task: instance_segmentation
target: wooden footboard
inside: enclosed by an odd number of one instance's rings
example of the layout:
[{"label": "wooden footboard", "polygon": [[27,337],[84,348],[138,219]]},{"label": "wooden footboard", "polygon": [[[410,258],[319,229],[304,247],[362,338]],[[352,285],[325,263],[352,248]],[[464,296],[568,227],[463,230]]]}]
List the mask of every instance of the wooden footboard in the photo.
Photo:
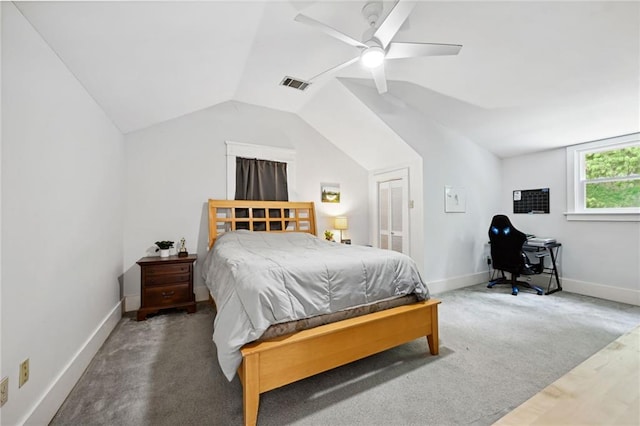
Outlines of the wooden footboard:
[{"label": "wooden footboard", "polygon": [[439,351],[438,334],[438,308],[439,300],[430,300],[402,306],[301,331],[297,333],[245,345],[241,350],[243,360],[238,372],[243,385],[244,425],[256,425],[260,394],[265,392],[408,342],[426,335],[431,355],[437,355]]}]

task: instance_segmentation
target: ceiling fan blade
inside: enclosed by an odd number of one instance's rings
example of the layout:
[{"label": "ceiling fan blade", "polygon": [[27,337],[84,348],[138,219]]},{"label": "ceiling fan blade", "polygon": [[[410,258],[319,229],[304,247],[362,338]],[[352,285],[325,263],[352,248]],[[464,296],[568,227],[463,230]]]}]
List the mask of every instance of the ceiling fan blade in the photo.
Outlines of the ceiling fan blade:
[{"label": "ceiling fan blade", "polygon": [[394,42],[389,45],[388,51],[385,57],[391,59],[426,56],[457,55],[463,46],[462,45],[450,44],[422,43],[414,43]]},{"label": "ceiling fan blade", "polygon": [[310,82],[322,76],[332,73],[336,72],[356,62],[359,60],[359,56],[356,56],[356,57],[349,60],[334,67],[322,72],[321,73],[316,75],[308,80]]},{"label": "ceiling fan blade", "polygon": [[383,63],[377,67],[371,69],[374,81],[377,89],[380,94],[387,92],[387,84],[385,72],[384,63]]},{"label": "ceiling fan blade", "polygon": [[357,47],[366,48],[366,45],[343,33],[327,25],[302,14],[299,14],[295,16],[294,20],[311,26],[316,28],[333,37],[350,45]]},{"label": "ceiling fan blade", "polygon": [[401,0],[398,1],[382,23],[378,27],[373,36],[379,40],[382,44],[383,48],[387,47],[415,6],[415,3]]}]

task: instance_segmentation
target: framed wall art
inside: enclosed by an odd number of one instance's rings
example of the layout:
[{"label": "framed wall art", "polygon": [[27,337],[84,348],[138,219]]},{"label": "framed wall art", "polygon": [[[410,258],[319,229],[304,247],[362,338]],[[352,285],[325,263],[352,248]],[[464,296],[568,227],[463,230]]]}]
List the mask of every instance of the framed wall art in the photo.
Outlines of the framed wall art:
[{"label": "framed wall art", "polygon": [[465,188],[461,187],[453,186],[446,185],[444,193],[445,197],[445,212],[449,213],[452,212],[466,212],[466,193]]},{"label": "framed wall art", "polygon": [[340,203],[340,184],[336,183],[321,183],[321,202],[326,203]]}]

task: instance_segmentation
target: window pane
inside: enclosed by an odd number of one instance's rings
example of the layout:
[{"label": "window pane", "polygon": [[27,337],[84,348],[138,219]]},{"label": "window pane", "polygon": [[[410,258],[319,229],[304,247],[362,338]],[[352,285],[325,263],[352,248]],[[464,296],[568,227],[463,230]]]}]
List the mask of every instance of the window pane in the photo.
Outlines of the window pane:
[{"label": "window pane", "polygon": [[612,182],[586,183],[586,208],[617,208],[640,207],[640,178],[631,180]]},{"label": "window pane", "polygon": [[394,231],[403,232],[402,225],[402,206],[403,208],[402,199],[402,187],[391,187],[391,199],[392,207],[391,205],[392,213],[392,230]]},{"label": "window pane", "polygon": [[379,191],[379,199],[380,211],[379,213],[380,217],[379,222],[380,230],[386,231],[388,230],[389,214],[389,194],[388,185],[385,185],[385,187],[381,187]]},{"label": "window pane", "polygon": [[400,236],[395,236],[395,235],[391,237],[392,242],[392,246],[391,249],[398,252],[402,253],[403,243],[403,238]]},{"label": "window pane", "polygon": [[624,148],[599,152],[589,153],[585,155],[586,165],[586,176],[589,180],[593,179],[613,177],[621,177],[635,175],[640,175],[640,146],[632,146]]}]

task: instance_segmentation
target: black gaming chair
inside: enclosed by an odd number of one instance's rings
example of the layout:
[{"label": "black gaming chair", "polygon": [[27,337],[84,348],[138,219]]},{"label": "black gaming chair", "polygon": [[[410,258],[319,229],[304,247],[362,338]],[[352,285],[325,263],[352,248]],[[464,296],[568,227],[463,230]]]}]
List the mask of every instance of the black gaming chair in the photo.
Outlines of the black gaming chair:
[{"label": "black gaming chair", "polygon": [[[512,287],[512,295],[517,296],[519,290],[518,286],[526,287],[536,291],[538,295],[543,295],[543,290],[526,282],[516,280],[519,275],[525,275],[540,274],[543,270],[543,264],[541,259],[538,264],[532,265],[529,264],[527,256],[522,250],[523,245],[526,241],[526,235],[514,227],[507,216],[503,215],[495,215],[492,220],[488,233],[490,242],[492,263],[494,270],[501,270],[502,276],[498,278],[490,281],[487,287],[490,288],[497,284],[510,284]],[[505,272],[509,272],[511,276],[510,279],[506,279]]]}]

